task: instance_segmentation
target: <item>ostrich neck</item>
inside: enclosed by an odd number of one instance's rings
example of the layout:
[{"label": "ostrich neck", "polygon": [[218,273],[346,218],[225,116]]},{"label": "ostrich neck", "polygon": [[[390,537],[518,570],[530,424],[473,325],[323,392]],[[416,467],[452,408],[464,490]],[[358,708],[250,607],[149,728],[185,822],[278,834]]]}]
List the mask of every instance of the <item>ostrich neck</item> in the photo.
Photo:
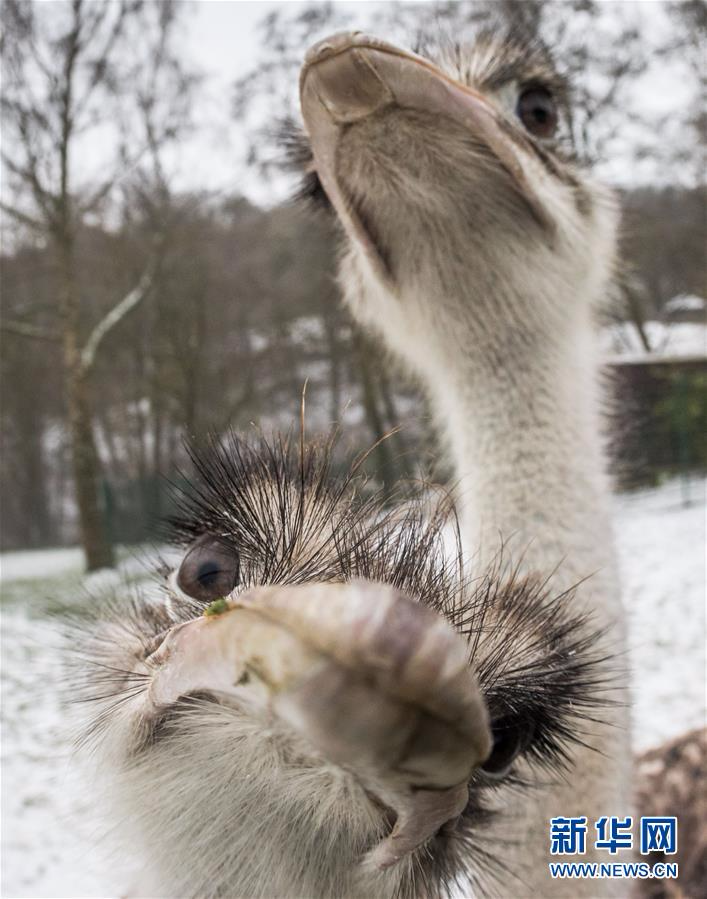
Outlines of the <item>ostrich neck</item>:
[{"label": "ostrich neck", "polygon": [[464,342],[464,350],[439,359],[427,380],[454,463],[465,545],[482,564],[491,561],[504,541],[513,559],[522,553],[525,567],[548,571],[559,565],[558,579],[567,586],[588,575],[615,593],[609,513],[609,497],[600,432],[591,323],[587,320],[559,335],[517,340],[515,346],[475,346],[473,341]]}]

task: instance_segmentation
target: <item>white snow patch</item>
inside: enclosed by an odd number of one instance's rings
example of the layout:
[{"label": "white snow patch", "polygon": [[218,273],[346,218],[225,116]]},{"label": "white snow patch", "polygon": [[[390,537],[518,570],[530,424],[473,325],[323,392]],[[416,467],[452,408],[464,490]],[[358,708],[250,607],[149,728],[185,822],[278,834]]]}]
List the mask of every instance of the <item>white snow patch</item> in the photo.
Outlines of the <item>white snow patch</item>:
[{"label": "white snow patch", "polygon": [[706,660],[705,577],[705,480],[673,480],[660,488],[617,497],[615,501],[615,525],[624,598],[629,618],[629,634],[632,680],[634,743],[637,752],[654,746],[689,729],[705,724],[705,664]]},{"label": "white snow patch", "polygon": [[0,554],[0,583],[29,580],[48,579],[65,575],[72,575],[81,580],[83,585],[89,592],[100,591],[123,582],[126,577],[134,577],[146,574],[152,570],[157,559],[169,560],[176,558],[175,552],[171,547],[161,546],[147,546],[136,548],[117,548],[119,560],[116,569],[101,569],[87,575],[83,574],[85,562],[83,551],[77,547],[7,552]]},{"label": "white snow patch", "polygon": [[664,311],[670,314],[684,312],[704,312],[706,308],[706,303],[704,298],[694,295],[682,294],[674,297],[664,305]]},{"label": "white snow patch", "polygon": [[0,582],[23,579],[43,579],[72,572],[78,574],[84,564],[84,553],[79,547],[63,548],[8,552],[0,554]]},{"label": "white snow patch", "polygon": [[2,895],[16,897],[88,897],[125,895],[124,870],[109,866],[96,839],[96,810],[100,805],[100,796],[88,790],[75,760],[66,712],[61,703],[57,686],[62,680],[62,665],[58,634],[48,619],[32,619],[23,608],[3,614],[2,643],[2,717],[3,723],[2,776]]},{"label": "white snow patch", "polygon": [[635,326],[629,322],[620,323],[605,327],[600,331],[599,344],[600,350],[605,362],[620,362],[624,357],[639,358],[647,362],[653,359],[695,357],[704,357],[707,362],[707,325],[697,322],[671,322],[649,321],[644,324],[644,330],[652,350],[650,353],[646,352]]}]

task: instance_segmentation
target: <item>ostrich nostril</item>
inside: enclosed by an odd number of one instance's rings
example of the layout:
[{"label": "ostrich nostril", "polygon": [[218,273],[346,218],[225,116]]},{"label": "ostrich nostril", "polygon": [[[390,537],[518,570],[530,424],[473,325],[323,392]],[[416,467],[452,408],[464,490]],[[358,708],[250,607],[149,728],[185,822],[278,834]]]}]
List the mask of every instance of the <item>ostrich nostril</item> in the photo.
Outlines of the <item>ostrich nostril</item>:
[{"label": "ostrich nostril", "polygon": [[335,47],[328,39],[317,44],[308,51],[305,58],[306,62],[310,63],[320,61],[335,51]]},{"label": "ostrich nostril", "polygon": [[305,67],[322,61],[333,55],[342,52],[348,48],[354,46],[358,43],[362,42],[372,41],[373,39],[366,36],[364,32],[358,31],[336,33],[316,43],[306,51],[304,62]]}]

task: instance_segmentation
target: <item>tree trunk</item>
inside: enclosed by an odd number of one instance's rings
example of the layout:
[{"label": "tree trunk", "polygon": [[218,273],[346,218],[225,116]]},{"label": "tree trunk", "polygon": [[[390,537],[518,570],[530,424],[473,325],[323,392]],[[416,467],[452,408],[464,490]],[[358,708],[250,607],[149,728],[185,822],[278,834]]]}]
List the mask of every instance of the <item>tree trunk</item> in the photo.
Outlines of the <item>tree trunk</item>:
[{"label": "tree trunk", "polygon": [[378,397],[370,357],[370,351],[365,339],[359,332],[355,330],[353,339],[358,363],[357,367],[362,389],[362,397],[366,418],[377,445],[375,450],[375,454],[378,464],[378,474],[386,491],[390,491],[396,482],[395,464],[386,434],[382,415],[378,406]]},{"label": "tree trunk", "polygon": [[88,386],[85,377],[76,371],[69,371],[67,378],[67,401],[72,449],[73,472],[79,514],[80,534],[88,571],[114,566],[115,562],[113,551],[102,512],[99,496],[100,464],[91,421]]},{"label": "tree trunk", "polygon": [[25,508],[27,512],[28,530],[22,545],[34,547],[44,547],[52,544],[53,529],[49,508],[45,463],[43,456],[42,440],[44,433],[44,422],[42,421],[39,427],[21,427],[22,439],[22,453],[25,469]]},{"label": "tree trunk", "polygon": [[162,493],[164,481],[162,456],[163,428],[163,415],[159,400],[155,398],[151,408],[152,416],[152,469],[148,492],[147,525],[151,535],[162,514]]},{"label": "tree trunk", "polygon": [[652,348],[645,327],[645,316],[638,292],[631,283],[627,280],[623,285],[626,308],[629,314],[630,319],[635,326],[644,349],[648,353],[652,352]]},{"label": "tree trunk", "polygon": [[341,403],[341,346],[338,338],[336,321],[329,311],[325,310],[322,315],[322,319],[327,342],[327,350],[329,373],[330,410],[330,422],[333,427],[339,424]]},{"label": "tree trunk", "polygon": [[[400,419],[396,407],[391,385],[384,368],[380,369],[379,389],[388,422],[389,428],[400,428]],[[409,477],[412,473],[409,458],[407,441],[400,430],[391,436],[391,440],[396,448],[396,457],[398,476]]]},{"label": "tree trunk", "polygon": [[93,430],[88,381],[88,374],[81,366],[78,295],[75,276],[73,242],[68,226],[57,240],[62,315],[65,388],[72,456],[72,463],[79,518],[80,535],[88,571],[114,566],[114,554],[102,513],[99,496],[100,464]]}]

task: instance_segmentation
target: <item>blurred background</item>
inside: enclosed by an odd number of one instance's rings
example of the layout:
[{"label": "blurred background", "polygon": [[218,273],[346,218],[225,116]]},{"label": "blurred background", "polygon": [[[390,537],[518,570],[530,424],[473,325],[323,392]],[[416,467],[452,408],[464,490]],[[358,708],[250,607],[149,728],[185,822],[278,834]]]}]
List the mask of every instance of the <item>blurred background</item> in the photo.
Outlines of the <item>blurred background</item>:
[{"label": "blurred background", "polygon": [[655,484],[668,475],[703,470],[707,462],[705,392],[705,202],[702,170],[706,123],[704,101],[704,3],[494,2],[446,3],[181,3],[177,2],[7,2],[3,4],[2,361],[2,544],[4,549],[84,544],[89,570],[113,563],[112,545],[149,539],[168,504],[167,485],[186,464],[183,438],[198,440],[209,430],[287,427],[295,419],[305,378],[310,432],[343,425],[342,454],[373,443],[398,424],[402,430],[376,448],[370,473],[386,484],[426,466],[443,481],[423,399],[397,372],[376,363],[380,355],[337,302],[333,224],[290,201],[298,180],[287,168],[278,136],[282,122],[296,116],[297,74],[304,51],[311,42],[339,28],[364,27],[410,45],[472,30],[494,19],[524,25],[552,46],[575,88],[574,137],[578,152],[619,189],[624,207],[622,272],[616,295],[608,302],[602,333],[605,367],[612,389],[609,426],[614,471],[620,488]]},{"label": "blurred background", "polygon": [[706,216],[704,172],[707,6],[700,0],[680,2],[596,2],[592,0],[483,0],[435,3],[179,2],[140,0],[4,0],[2,7],[1,363],[1,518],[5,734],[3,814],[13,817],[4,861],[4,895],[105,895],[126,885],[94,857],[87,796],[74,788],[65,768],[71,746],[61,734],[61,705],[55,690],[38,691],[28,700],[25,684],[52,680],[57,653],[48,625],[58,601],[90,602],[90,595],[116,583],[103,570],[117,565],[122,579],[144,579],[161,517],[170,512],[170,487],[189,475],[185,439],[197,443],[209,432],[287,429],[298,419],[303,383],[307,381],[307,430],[312,435],[340,425],[339,463],[398,428],[368,459],[372,482],[388,487],[399,477],[450,477],[430,427],[424,399],[353,323],[339,301],[335,276],[336,236],[330,219],[291,200],[299,184],[282,147],[283,124],[297,119],[297,74],[306,47],[332,31],[360,27],[407,46],[433,45],[448,34],[460,38],[491,22],[521,25],[551,46],[574,88],[573,137],[577,153],[617,189],[624,208],[620,274],[600,323],[618,548],[631,623],[638,747],[649,746],[704,718],[704,474],[707,467]]}]

